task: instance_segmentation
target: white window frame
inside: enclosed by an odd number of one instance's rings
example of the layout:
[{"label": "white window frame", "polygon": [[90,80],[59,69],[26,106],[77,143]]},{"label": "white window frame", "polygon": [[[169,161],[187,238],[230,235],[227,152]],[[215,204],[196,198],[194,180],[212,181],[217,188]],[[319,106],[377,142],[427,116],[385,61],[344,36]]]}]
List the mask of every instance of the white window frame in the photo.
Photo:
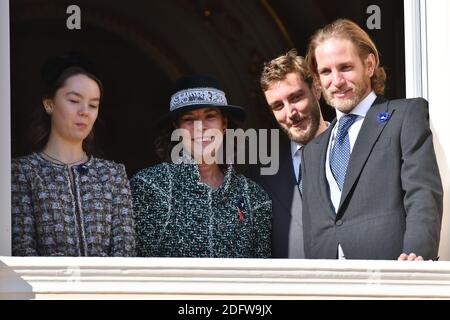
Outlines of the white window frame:
[{"label": "white window frame", "polygon": [[405,51],[405,68],[406,90],[406,97],[410,98],[415,97],[421,97],[428,98],[427,81],[426,77],[427,73],[426,46],[426,26],[425,5],[425,1],[417,0],[404,0],[404,7]]},{"label": "white window frame", "polygon": [[0,1],[0,144],[1,148],[0,157],[0,256],[7,256],[11,255],[11,180],[10,165],[11,161],[10,116],[10,56],[9,5],[9,1]]}]

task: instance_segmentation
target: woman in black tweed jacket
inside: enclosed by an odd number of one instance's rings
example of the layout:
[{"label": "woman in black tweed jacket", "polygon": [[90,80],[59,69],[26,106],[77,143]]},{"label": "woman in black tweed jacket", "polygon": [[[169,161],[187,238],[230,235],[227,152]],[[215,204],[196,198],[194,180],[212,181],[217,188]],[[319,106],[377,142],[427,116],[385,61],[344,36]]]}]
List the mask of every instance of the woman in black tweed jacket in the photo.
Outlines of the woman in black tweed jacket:
[{"label": "woman in black tweed jacket", "polygon": [[[242,175],[237,174],[231,165],[218,165],[217,150],[220,146],[223,133],[232,119],[243,119],[245,115],[244,110],[239,107],[228,105],[225,96],[215,79],[205,76],[192,76],[179,79],[176,85],[177,89],[171,100],[170,122],[178,129],[183,129],[182,149],[179,144],[169,151],[172,155],[171,162],[166,162],[140,171],[131,180],[136,226],[138,256],[157,257],[212,257],[235,258],[266,258],[271,256],[271,201],[262,188]],[[166,148],[168,143],[164,140]]]},{"label": "woman in black tweed jacket", "polygon": [[35,124],[32,128],[36,153],[12,160],[12,254],[16,256],[135,256],[134,224],[130,189],[124,166],[119,164],[92,156],[92,128],[97,118],[102,90],[101,82],[89,69],[89,64],[79,56],[73,54],[51,59],[47,62],[42,71],[46,88]]}]

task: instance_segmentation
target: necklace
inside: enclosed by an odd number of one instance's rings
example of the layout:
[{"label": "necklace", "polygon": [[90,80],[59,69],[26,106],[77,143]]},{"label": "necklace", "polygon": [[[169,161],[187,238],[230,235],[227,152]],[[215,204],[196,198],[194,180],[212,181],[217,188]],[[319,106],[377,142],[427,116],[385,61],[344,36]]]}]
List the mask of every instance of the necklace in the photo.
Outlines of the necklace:
[{"label": "necklace", "polygon": [[83,158],[74,162],[68,163],[66,163],[51,156],[45,152],[43,151],[41,151],[42,154],[51,159],[57,162],[57,163],[69,166],[71,166],[78,163],[83,162],[86,155],[87,154],[83,153]]}]

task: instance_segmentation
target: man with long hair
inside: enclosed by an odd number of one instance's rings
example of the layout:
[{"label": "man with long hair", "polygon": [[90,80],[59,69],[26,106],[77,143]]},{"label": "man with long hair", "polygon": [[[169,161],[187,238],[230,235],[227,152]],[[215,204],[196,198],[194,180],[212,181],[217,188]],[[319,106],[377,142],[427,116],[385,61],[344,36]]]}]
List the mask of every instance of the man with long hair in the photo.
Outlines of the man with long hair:
[{"label": "man with long hair", "polygon": [[328,104],[336,109],[336,118],[325,133],[304,148],[302,162],[304,184],[303,213],[306,258],[390,259],[409,260],[437,259],[442,215],[442,186],[434,151],[432,135],[429,124],[428,103],[424,98],[388,100],[383,97],[386,74],[380,63],[378,50],[368,34],[357,25],[349,20],[340,19],[317,31],[310,40],[307,55],[307,64],[317,83],[321,86],[323,95]]}]

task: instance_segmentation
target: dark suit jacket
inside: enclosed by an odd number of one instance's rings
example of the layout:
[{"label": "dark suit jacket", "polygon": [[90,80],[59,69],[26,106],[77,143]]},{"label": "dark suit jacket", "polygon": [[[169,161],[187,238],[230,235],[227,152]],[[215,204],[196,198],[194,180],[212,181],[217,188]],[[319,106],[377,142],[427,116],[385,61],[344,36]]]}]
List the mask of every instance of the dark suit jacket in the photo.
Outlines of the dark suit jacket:
[{"label": "dark suit jacket", "polygon": [[[340,204],[336,215],[330,200],[328,183],[325,172],[325,159],[330,135],[336,120],[330,126],[328,130],[304,147],[302,158],[303,190],[303,216],[305,247],[306,258],[336,258],[338,244],[340,243],[347,259],[397,259],[402,252],[409,253],[413,252],[425,259],[434,259],[437,255],[441,228],[443,191],[435,155],[429,123],[428,104],[423,98],[394,100],[389,101],[379,96],[367,113],[352,151],[342,192]],[[379,123],[376,116],[385,111],[391,116],[387,122]]]},{"label": "dark suit jacket", "polygon": [[[303,231],[301,212],[301,197],[298,189],[292,162],[290,142],[286,135],[283,132],[280,136],[279,151],[279,171],[274,175],[260,175],[259,168],[255,166],[250,169],[247,174],[250,178],[262,186],[272,200],[272,258],[289,258],[289,252],[295,252],[294,256],[297,258],[304,258],[303,239]],[[295,244],[295,248],[289,248],[289,239],[291,238]],[[297,216],[297,220],[292,218]]]}]

